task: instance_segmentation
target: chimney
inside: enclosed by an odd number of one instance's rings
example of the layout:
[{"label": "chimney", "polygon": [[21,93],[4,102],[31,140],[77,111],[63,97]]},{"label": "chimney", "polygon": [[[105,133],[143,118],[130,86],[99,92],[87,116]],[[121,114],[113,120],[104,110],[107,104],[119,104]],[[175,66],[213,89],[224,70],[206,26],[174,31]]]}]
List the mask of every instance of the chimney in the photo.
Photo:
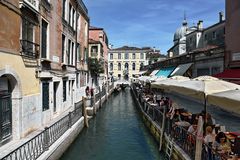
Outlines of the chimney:
[{"label": "chimney", "polygon": [[203,22],[204,21],[200,20],[199,21],[197,24],[198,31],[199,30],[203,30]]},{"label": "chimney", "polygon": [[219,22],[225,21],[224,20],[224,13],[223,12],[219,12]]}]

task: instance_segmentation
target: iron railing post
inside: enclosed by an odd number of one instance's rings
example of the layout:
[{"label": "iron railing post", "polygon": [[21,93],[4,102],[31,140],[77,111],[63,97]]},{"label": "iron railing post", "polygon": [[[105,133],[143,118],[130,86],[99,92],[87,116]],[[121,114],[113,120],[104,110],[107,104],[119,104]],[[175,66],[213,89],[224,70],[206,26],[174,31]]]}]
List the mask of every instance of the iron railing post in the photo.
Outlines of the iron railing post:
[{"label": "iron railing post", "polygon": [[44,140],[43,139],[44,142],[44,151],[47,151],[49,148],[49,127],[45,127],[44,134],[44,138],[43,136]]},{"label": "iron railing post", "polygon": [[72,115],[71,117],[72,112],[69,112],[68,117],[69,117],[68,122],[68,127],[71,128],[72,124]]}]

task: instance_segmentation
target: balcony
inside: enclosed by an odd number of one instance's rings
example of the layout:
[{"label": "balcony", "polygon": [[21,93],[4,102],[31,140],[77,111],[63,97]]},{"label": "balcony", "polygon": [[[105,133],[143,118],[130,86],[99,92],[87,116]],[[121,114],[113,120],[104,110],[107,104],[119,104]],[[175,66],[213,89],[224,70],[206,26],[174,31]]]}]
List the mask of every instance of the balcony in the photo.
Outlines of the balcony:
[{"label": "balcony", "polygon": [[39,12],[39,0],[20,0],[19,5],[20,3],[20,8],[23,6],[27,6],[28,7],[35,12]]},{"label": "balcony", "polygon": [[39,50],[39,45],[30,41],[26,40],[20,40],[21,47],[22,51],[21,49],[21,55],[25,57],[32,58],[37,58]]}]

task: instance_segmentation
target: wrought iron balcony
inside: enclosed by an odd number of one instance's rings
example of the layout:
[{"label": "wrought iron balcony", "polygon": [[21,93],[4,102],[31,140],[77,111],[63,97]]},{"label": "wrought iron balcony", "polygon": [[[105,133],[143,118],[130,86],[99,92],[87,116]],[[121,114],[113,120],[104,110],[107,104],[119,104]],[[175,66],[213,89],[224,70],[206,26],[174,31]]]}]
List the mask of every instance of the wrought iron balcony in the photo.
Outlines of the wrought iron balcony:
[{"label": "wrought iron balcony", "polygon": [[26,40],[20,40],[21,46],[22,51],[21,49],[21,55],[29,58],[37,58],[39,51],[39,45],[30,41]]}]

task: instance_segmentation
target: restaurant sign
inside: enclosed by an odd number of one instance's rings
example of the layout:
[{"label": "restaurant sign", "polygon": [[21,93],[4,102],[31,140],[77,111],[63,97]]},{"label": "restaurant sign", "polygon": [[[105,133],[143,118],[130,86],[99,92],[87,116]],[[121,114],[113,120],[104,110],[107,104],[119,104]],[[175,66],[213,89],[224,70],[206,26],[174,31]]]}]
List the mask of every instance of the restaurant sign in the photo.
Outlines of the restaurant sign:
[{"label": "restaurant sign", "polygon": [[233,53],[232,56],[232,61],[240,61],[240,53]]}]

